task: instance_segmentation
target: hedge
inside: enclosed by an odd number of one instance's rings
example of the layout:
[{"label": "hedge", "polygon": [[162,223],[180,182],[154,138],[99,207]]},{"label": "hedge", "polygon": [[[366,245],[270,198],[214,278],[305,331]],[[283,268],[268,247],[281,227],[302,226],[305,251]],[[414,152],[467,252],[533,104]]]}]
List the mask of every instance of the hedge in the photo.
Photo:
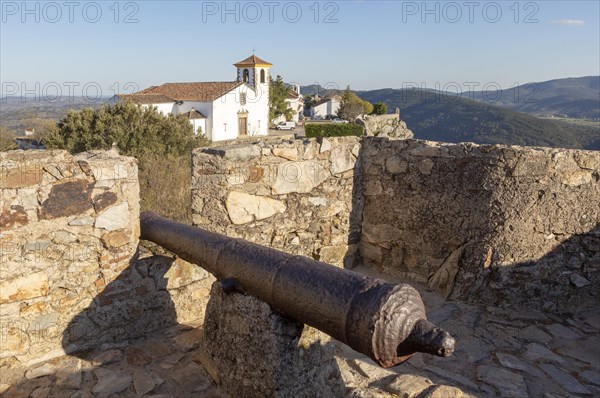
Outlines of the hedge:
[{"label": "hedge", "polygon": [[333,123],[329,124],[323,123],[305,124],[305,135],[310,138],[317,137],[325,137],[348,136],[362,136],[364,131],[364,127],[360,125],[353,123],[344,124],[340,123]]}]

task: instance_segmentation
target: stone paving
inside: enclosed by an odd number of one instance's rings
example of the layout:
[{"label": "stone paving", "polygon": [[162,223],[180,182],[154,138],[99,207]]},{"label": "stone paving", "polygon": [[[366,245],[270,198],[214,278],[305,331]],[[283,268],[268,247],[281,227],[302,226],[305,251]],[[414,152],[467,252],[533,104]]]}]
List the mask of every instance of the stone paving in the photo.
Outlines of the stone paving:
[{"label": "stone paving", "polygon": [[[378,388],[377,394],[371,395],[362,392],[354,395],[360,397],[395,397],[394,393],[402,397],[504,397],[511,398],[526,397],[539,398],[580,397],[600,397],[600,308],[584,310],[562,317],[534,309],[525,308],[508,310],[492,307],[481,307],[453,301],[447,301],[441,296],[413,283],[419,290],[428,309],[428,318],[435,324],[450,332],[457,340],[457,349],[451,358],[441,358],[429,355],[417,354],[404,364],[385,370],[365,365],[372,362],[366,358],[352,357],[352,353],[344,352],[352,374],[345,376],[346,386]],[[361,272],[377,276],[364,268]],[[443,385],[439,387],[432,387],[430,383]],[[448,386],[453,386],[460,390],[451,390]],[[387,280],[395,280],[388,275]]]},{"label": "stone paving", "polygon": [[[390,369],[379,368],[369,359],[343,346],[337,359],[348,397],[377,398],[381,397],[430,398],[507,397],[557,398],[562,397],[600,397],[600,309],[588,310],[561,317],[533,309],[510,310],[488,307],[481,307],[445,300],[437,294],[420,287],[428,309],[428,318],[451,333],[457,340],[457,350],[450,359],[417,354],[405,363]],[[200,344],[202,329],[189,326],[178,326],[160,335],[116,346],[105,345],[94,351],[59,358],[24,369],[0,369],[0,397],[65,397],[76,398],[99,397],[228,397],[214,382],[202,365],[204,352]]]}]

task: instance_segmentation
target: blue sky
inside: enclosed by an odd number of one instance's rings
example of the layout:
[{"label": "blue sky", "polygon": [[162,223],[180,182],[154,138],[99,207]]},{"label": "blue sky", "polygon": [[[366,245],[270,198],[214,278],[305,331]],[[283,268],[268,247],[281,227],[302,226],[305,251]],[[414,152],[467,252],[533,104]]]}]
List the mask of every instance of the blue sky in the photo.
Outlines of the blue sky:
[{"label": "blue sky", "polygon": [[281,74],[288,82],[330,84],[344,88],[348,84],[355,89],[398,88],[416,83],[435,88],[454,83],[463,88],[491,85],[509,86],[558,78],[600,74],[600,1],[466,1],[448,2],[396,1],[258,1],[254,2],[192,1],[117,1],[27,2],[1,0],[0,79],[4,90],[46,91],[50,96],[59,86],[65,96],[70,88],[76,94],[81,94],[85,87],[91,97],[100,86],[103,95],[111,95],[114,91],[131,92],[132,88],[181,81],[221,81],[235,79],[234,63],[252,54],[253,47],[257,55],[274,64],[272,74]]}]

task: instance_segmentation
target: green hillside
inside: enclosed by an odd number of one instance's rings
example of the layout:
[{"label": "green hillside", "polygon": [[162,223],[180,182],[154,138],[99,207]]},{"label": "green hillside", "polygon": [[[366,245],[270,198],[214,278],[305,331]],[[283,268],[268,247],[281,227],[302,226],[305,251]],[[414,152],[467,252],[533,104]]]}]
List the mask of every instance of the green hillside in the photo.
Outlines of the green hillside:
[{"label": "green hillside", "polygon": [[401,110],[401,117],[415,134],[415,138],[449,142],[463,142],[468,141],[485,144],[501,144],[574,148],[600,149],[598,141],[593,139],[596,133],[600,134],[600,123],[594,123],[575,126],[570,123],[541,118],[457,96],[449,96],[434,91],[409,89],[405,90],[389,89],[357,92],[360,97],[373,103],[380,101],[387,103],[391,112],[398,106]]},{"label": "green hillside", "polygon": [[586,76],[588,77],[567,78],[535,83],[530,83],[500,91],[461,93],[464,97],[504,107],[521,112],[539,116],[550,116],[583,119],[600,119],[600,76]]}]

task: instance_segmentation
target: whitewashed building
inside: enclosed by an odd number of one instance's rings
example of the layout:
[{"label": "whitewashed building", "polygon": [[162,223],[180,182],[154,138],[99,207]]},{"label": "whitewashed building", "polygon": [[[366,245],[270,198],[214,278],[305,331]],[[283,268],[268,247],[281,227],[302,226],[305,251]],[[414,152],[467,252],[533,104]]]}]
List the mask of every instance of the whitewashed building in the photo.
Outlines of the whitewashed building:
[{"label": "whitewashed building", "polygon": [[233,65],[237,68],[236,80],[227,82],[211,82],[167,83],[157,86],[150,87],[133,94],[119,95],[119,100],[130,101],[145,106],[154,106],[163,114],[186,115],[194,127],[194,132],[203,134],[212,141],[230,140],[245,136],[267,135],[269,126],[269,92],[270,70],[272,64],[253,55]]},{"label": "whitewashed building", "polygon": [[300,90],[300,85],[296,84],[293,84],[291,89],[288,91],[288,95],[285,101],[292,110],[294,112],[292,117],[292,121],[298,123],[302,115],[303,117],[304,107],[304,100]]},{"label": "whitewashed building", "polygon": [[[291,120],[297,123],[299,122],[301,117],[303,117],[304,107],[304,99],[301,93],[300,89],[300,85],[293,83],[289,89],[285,101],[288,106],[293,112]],[[275,125],[283,121],[287,121],[285,115],[281,115],[272,121]]]},{"label": "whitewashed building", "polygon": [[314,104],[313,105],[310,110],[310,117],[317,120],[321,119],[325,119],[329,115],[337,115],[341,102],[341,95],[334,95],[327,98],[322,99]]}]

